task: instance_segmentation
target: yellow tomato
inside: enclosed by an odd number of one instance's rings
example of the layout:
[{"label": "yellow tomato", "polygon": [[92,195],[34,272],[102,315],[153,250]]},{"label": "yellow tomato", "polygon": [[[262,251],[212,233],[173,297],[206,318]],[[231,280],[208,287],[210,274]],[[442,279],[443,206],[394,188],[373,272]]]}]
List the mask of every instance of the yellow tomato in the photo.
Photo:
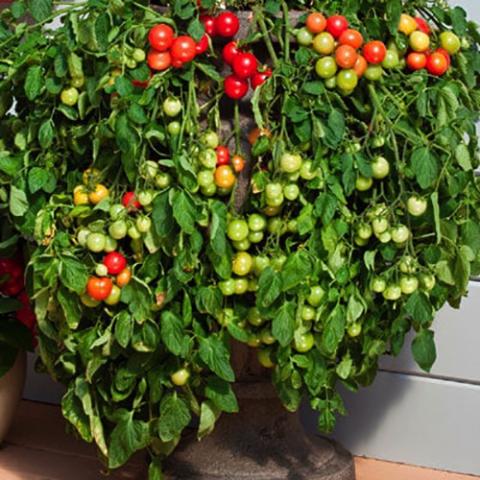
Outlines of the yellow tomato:
[{"label": "yellow tomato", "polygon": [[89,195],[86,189],[83,185],[80,185],[74,188],[73,202],[75,206],[84,205],[88,205],[89,203]]},{"label": "yellow tomato", "polygon": [[401,16],[398,30],[408,36],[418,29],[418,25],[415,19],[411,16],[406,14],[402,14]]},{"label": "yellow tomato", "polygon": [[93,167],[87,169],[83,172],[82,179],[82,180],[85,186],[86,185],[96,184],[100,181],[101,177],[101,172],[97,169]]},{"label": "yellow tomato", "polygon": [[89,199],[91,203],[95,205],[99,203],[104,199],[108,197],[109,193],[109,191],[107,187],[106,187],[102,184],[97,184],[95,187],[94,191],[92,191],[89,195]]}]

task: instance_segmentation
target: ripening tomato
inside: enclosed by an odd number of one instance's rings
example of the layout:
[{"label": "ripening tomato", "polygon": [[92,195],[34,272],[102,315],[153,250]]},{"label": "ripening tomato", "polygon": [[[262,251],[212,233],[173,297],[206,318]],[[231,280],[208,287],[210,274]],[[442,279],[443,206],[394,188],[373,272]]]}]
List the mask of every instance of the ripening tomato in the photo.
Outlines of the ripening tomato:
[{"label": "ripening tomato", "polygon": [[315,36],[313,43],[313,47],[315,51],[323,55],[330,55],[335,49],[335,39],[331,34],[327,32],[323,32]]},{"label": "ripening tomato", "polygon": [[358,84],[358,77],[353,69],[346,69],[339,72],[336,78],[337,85],[339,89],[344,91],[349,92],[356,88]]},{"label": "ripening tomato", "polygon": [[171,374],[171,380],[174,385],[179,386],[184,386],[187,384],[190,377],[190,371],[187,369],[183,368]]},{"label": "ripening tomato", "polygon": [[237,77],[242,79],[246,79],[252,77],[257,71],[258,65],[258,61],[256,57],[252,53],[244,52],[237,54],[234,58],[232,68]]},{"label": "ripening tomato", "polygon": [[366,78],[371,81],[377,81],[381,79],[384,73],[384,70],[381,65],[371,65],[369,66],[368,66],[364,74],[365,78]]},{"label": "ripening tomato", "polygon": [[401,16],[399,25],[398,30],[408,36],[418,29],[418,25],[415,19],[411,16],[406,14],[402,14]]},{"label": "ripening tomato", "polygon": [[249,85],[247,81],[238,77],[235,75],[230,75],[225,78],[224,85],[225,94],[232,99],[237,100],[241,99],[248,93]]},{"label": "ripening tomato", "polygon": [[328,79],[332,77],[336,74],[338,69],[337,64],[334,58],[330,56],[326,56],[317,60],[315,68],[316,72],[318,76],[324,79]]},{"label": "ripening tomato", "polygon": [[353,69],[356,73],[359,79],[364,75],[368,67],[368,63],[365,58],[361,55],[358,55],[357,59],[353,67]]},{"label": "ripening tomato", "polygon": [[109,191],[107,187],[106,187],[102,184],[97,184],[92,192],[89,193],[89,199],[92,204],[96,205],[109,196]]},{"label": "ripening tomato", "polygon": [[426,20],[421,17],[415,17],[415,21],[419,30],[424,33],[428,34],[429,36],[431,33],[431,29],[429,25]]},{"label": "ripening tomato", "polygon": [[447,60],[448,64],[448,67],[452,66],[451,65],[451,57],[448,51],[442,48],[439,48],[435,51],[438,53],[440,53],[444,55]]},{"label": "ripening tomato", "polygon": [[225,63],[226,63],[231,66],[232,65],[235,58],[241,52],[238,47],[238,43],[236,41],[232,41],[227,43],[224,47],[222,51],[222,57]]},{"label": "ripening tomato", "polygon": [[253,259],[251,255],[246,252],[239,252],[234,255],[232,262],[232,272],[236,275],[241,276],[245,276],[249,274],[253,267]]},{"label": "ripening tomato", "polygon": [[78,102],[79,94],[78,90],[74,87],[63,89],[60,96],[61,102],[65,105],[69,106],[73,106]]},{"label": "ripening tomato", "polygon": [[106,299],[110,294],[112,290],[113,286],[111,279],[104,277],[90,277],[87,284],[87,292],[89,296],[93,299],[98,301],[102,301]]},{"label": "ripening tomato", "polygon": [[447,51],[450,55],[456,54],[460,50],[461,46],[461,42],[457,35],[451,32],[441,32],[440,37],[441,47]]},{"label": "ripening tomato", "polygon": [[130,281],[132,276],[131,270],[127,267],[121,272],[117,275],[115,280],[117,285],[121,288],[122,288],[129,284]]},{"label": "ripening tomato", "polygon": [[231,12],[227,11],[220,14],[215,20],[215,30],[216,34],[222,37],[228,38],[233,37],[238,33],[240,26],[240,22],[238,16]]},{"label": "ripening tomato", "polygon": [[302,28],[298,30],[296,37],[298,43],[302,46],[311,46],[314,37],[312,33],[306,28]]},{"label": "ripening tomato", "polygon": [[421,31],[415,31],[410,35],[409,40],[410,47],[417,52],[425,52],[429,49],[430,45],[430,36],[425,33]]},{"label": "ripening tomato", "polygon": [[115,251],[107,254],[103,259],[103,264],[108,269],[108,274],[113,275],[117,275],[124,270],[127,266],[127,261],[124,255],[119,252]]},{"label": "ripening tomato", "polygon": [[215,149],[216,155],[216,166],[228,165],[230,161],[230,152],[227,146],[220,145]]},{"label": "ripening tomato", "polygon": [[215,173],[215,183],[217,187],[226,189],[230,189],[234,186],[236,179],[235,175],[231,166],[227,165],[223,165],[216,168]]},{"label": "ripening tomato", "polygon": [[246,163],[244,157],[241,157],[243,156],[237,154],[232,157],[232,164],[233,168],[236,173],[239,173],[243,171]]},{"label": "ripening tomato", "polygon": [[344,69],[350,69],[354,66],[357,59],[358,55],[355,49],[349,45],[341,45],[336,49],[335,56],[336,62],[338,66]]},{"label": "ripening tomato", "polygon": [[170,50],[170,53],[172,57],[172,61],[174,60],[179,62],[186,63],[191,62],[195,58],[196,52],[196,44],[194,40],[189,36],[182,35],[176,38],[174,41]]},{"label": "ripening tomato", "polygon": [[348,45],[356,50],[360,48],[363,44],[364,40],[362,35],[359,31],[352,29],[348,29],[343,32],[339,38],[340,45]]},{"label": "ripening tomato", "polygon": [[171,48],[175,37],[175,33],[173,29],[169,25],[163,24],[159,24],[151,28],[148,36],[148,40],[152,48],[160,52],[164,52]]},{"label": "ripening tomato", "polygon": [[256,127],[251,130],[248,134],[248,141],[252,146],[257,142],[260,137],[266,136],[267,138],[271,138],[272,135],[270,130],[265,128],[263,129]]},{"label": "ripening tomato", "polygon": [[251,79],[251,84],[252,88],[256,89],[257,88],[264,84],[272,75],[272,70],[268,68],[264,70],[256,72]]},{"label": "ripening tomato", "polygon": [[204,53],[208,50],[209,46],[209,38],[207,34],[204,34],[201,38],[199,42],[197,42],[196,47],[196,55],[199,55]]},{"label": "ripening tomato", "polygon": [[438,52],[434,52],[434,53],[427,57],[427,63],[426,67],[429,73],[436,76],[441,76],[445,74],[448,70],[449,66],[446,56],[442,53]]},{"label": "ripening tomato", "polygon": [[200,15],[200,20],[204,26],[205,32],[207,34],[211,37],[213,37],[216,35],[215,24],[215,19],[213,16],[207,15]]},{"label": "ripening tomato", "polygon": [[148,53],[147,58],[147,63],[150,69],[157,71],[163,71],[169,68],[172,64],[172,58],[170,52],[159,52],[155,50],[151,49]]},{"label": "ripening tomato", "polygon": [[327,19],[327,31],[332,34],[335,39],[338,39],[342,34],[344,32],[348,29],[349,25],[348,21],[344,16],[338,15],[333,15]]},{"label": "ripening tomato", "polygon": [[85,186],[83,185],[79,185],[74,188],[73,202],[75,206],[84,205],[88,205],[89,203],[89,195],[87,190]]},{"label": "ripening tomato", "polygon": [[415,71],[420,70],[426,67],[427,63],[427,58],[426,54],[422,53],[412,52],[408,54],[407,59],[407,64],[410,69]]},{"label": "ripening tomato", "polygon": [[387,49],[384,43],[380,41],[371,41],[365,45],[363,50],[363,54],[368,63],[376,65],[381,63],[385,58],[387,51]]},{"label": "ripening tomato", "polygon": [[136,210],[141,208],[142,207],[135,194],[133,191],[130,191],[125,193],[122,197],[122,205],[126,208],[130,210]]},{"label": "ripening tomato", "polygon": [[306,27],[311,33],[316,34],[323,32],[327,26],[327,20],[324,15],[318,12],[314,12],[309,14],[306,21]]}]

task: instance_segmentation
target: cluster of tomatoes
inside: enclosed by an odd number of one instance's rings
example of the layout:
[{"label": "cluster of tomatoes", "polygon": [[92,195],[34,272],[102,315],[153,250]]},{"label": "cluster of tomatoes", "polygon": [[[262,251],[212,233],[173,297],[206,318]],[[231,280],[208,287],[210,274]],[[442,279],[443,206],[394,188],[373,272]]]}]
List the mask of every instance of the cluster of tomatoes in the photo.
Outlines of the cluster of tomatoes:
[{"label": "cluster of tomatoes", "polygon": [[457,54],[461,47],[461,42],[457,35],[451,32],[442,32],[439,37],[440,46],[432,51],[432,39],[431,41],[432,30],[426,21],[420,17],[414,18],[406,14],[402,14],[398,30],[407,36],[410,49],[406,58],[406,62],[409,68],[414,71],[425,69],[431,74],[437,76],[442,76],[447,72],[451,64],[451,55]]},{"label": "cluster of tomatoes", "polygon": [[25,290],[24,271],[23,263],[17,258],[0,258],[0,293],[5,296],[16,298],[23,306],[15,312],[17,320],[24,325],[31,331],[33,336],[35,335],[36,323],[36,317],[31,305],[30,299]]},{"label": "cluster of tomatoes", "polygon": [[109,197],[109,190],[103,183],[99,183],[100,173],[97,169],[86,169],[82,176],[83,184],[77,185],[74,189],[73,198],[73,202],[75,206],[97,205],[103,200]]},{"label": "cluster of tomatoes", "polygon": [[217,193],[222,194],[226,194],[230,192],[236,183],[236,175],[243,171],[245,167],[245,160],[243,156],[236,154],[232,156],[228,147],[220,144],[220,138],[216,132],[210,130],[203,133],[200,139],[200,148],[196,157],[199,168],[197,175],[197,181],[201,191],[206,196],[212,196]]}]

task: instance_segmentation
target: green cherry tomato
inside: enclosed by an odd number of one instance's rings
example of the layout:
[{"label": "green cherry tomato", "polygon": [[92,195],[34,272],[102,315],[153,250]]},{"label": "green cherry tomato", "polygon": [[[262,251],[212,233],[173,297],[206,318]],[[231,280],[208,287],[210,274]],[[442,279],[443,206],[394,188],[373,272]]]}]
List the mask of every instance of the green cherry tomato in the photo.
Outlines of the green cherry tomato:
[{"label": "green cherry tomato", "polygon": [[396,284],[392,284],[387,286],[387,287],[383,293],[383,298],[384,296],[385,300],[392,301],[396,301],[400,299],[402,295],[402,291],[400,285]]},{"label": "green cherry tomato", "polygon": [[287,200],[292,201],[296,200],[298,198],[300,194],[300,190],[297,184],[289,184],[284,187],[283,192],[284,196]]},{"label": "green cherry tomato", "polygon": [[214,196],[217,192],[217,188],[215,184],[211,184],[211,185],[201,187],[201,193],[206,196],[209,197],[210,197]]},{"label": "green cherry tomato", "polygon": [[235,250],[240,251],[247,251],[250,249],[251,245],[250,241],[249,240],[247,236],[247,239],[243,240],[239,242],[232,242],[235,249]]},{"label": "green cherry tomato", "polygon": [[81,228],[77,233],[77,240],[80,246],[85,247],[87,246],[87,239],[91,232],[89,229],[85,228]]},{"label": "green cherry tomato", "polygon": [[280,157],[280,168],[282,172],[287,173],[292,173],[296,172],[301,169],[302,163],[302,158],[299,154],[295,154],[286,152]]},{"label": "green cherry tomato", "polygon": [[357,235],[360,239],[364,240],[368,240],[372,237],[373,233],[373,229],[370,225],[366,223],[363,223],[358,226],[357,231]]},{"label": "green cherry tomato", "polygon": [[266,368],[270,369],[275,367],[275,363],[272,357],[272,353],[274,353],[269,349],[263,348],[258,350],[257,355],[260,365]]},{"label": "green cherry tomato", "polygon": [[327,78],[325,81],[325,85],[327,89],[332,90],[333,90],[338,87],[337,86],[336,77],[334,76],[330,77],[332,78]]},{"label": "green cherry tomato", "polygon": [[83,87],[85,83],[85,77],[83,76],[75,76],[77,77],[73,77],[70,82],[71,86],[77,88],[77,89]]},{"label": "green cherry tomato", "polygon": [[217,164],[217,157],[216,153],[214,149],[209,148],[201,151],[198,158],[201,164],[205,167],[209,169],[215,169],[215,168]]},{"label": "green cherry tomato", "polygon": [[259,276],[270,264],[270,261],[268,257],[259,255],[259,256],[254,257],[254,271],[255,275]]},{"label": "green cherry tomato", "polygon": [[234,288],[236,296],[237,295],[241,295],[245,294],[248,290],[249,286],[249,281],[245,278],[238,278],[234,280],[235,284],[235,288]]},{"label": "green cherry tomato", "polygon": [[178,98],[172,97],[168,97],[163,103],[162,108],[163,106],[163,112],[169,117],[174,117],[178,115],[182,110],[182,103]]},{"label": "green cherry tomato", "polygon": [[225,280],[218,283],[218,286],[221,292],[224,296],[231,296],[235,294],[235,280],[233,279],[227,279],[229,280]]},{"label": "green cherry tomato", "polygon": [[279,207],[283,205],[284,201],[284,198],[283,191],[279,196],[275,197],[266,197],[266,202],[269,207]]},{"label": "green cherry tomato", "polygon": [[291,219],[293,220],[288,221],[287,226],[287,231],[291,233],[297,233],[298,231],[298,221],[295,219]]},{"label": "green cherry tomato", "polygon": [[172,179],[171,175],[165,172],[160,172],[162,173],[157,174],[155,178],[155,184],[158,188],[163,189],[167,188],[171,185],[172,181]]},{"label": "green cherry tomato", "polygon": [[283,267],[287,260],[287,256],[283,254],[278,254],[272,258],[271,263],[272,268],[277,271],[280,271]]},{"label": "green cherry tomato", "polygon": [[355,236],[354,241],[356,245],[362,247],[367,245],[368,244],[368,240],[363,239],[358,236]]},{"label": "green cherry tomato", "polygon": [[377,276],[378,277],[374,277],[371,281],[370,287],[373,292],[378,293],[382,293],[386,290],[387,286],[387,285],[386,281],[382,278]]},{"label": "green cherry tomato", "polygon": [[334,77],[338,70],[337,64],[334,58],[330,56],[325,57],[321,58],[316,62],[315,69],[318,76],[326,80]]},{"label": "green cherry tomato", "polygon": [[254,232],[256,231],[250,231],[248,238],[248,241],[255,244],[262,242],[265,236],[264,232],[262,231]]},{"label": "green cherry tomato", "polygon": [[407,209],[410,215],[417,217],[422,216],[426,212],[428,204],[427,205],[427,200],[418,196],[411,196],[407,202]]},{"label": "green cherry tomato", "polygon": [[314,169],[312,160],[308,160],[304,162],[303,163],[300,170],[300,177],[305,180],[309,181],[314,179],[315,178],[319,175],[319,171],[318,169]]},{"label": "green cherry tomato", "polygon": [[250,308],[247,315],[247,320],[250,325],[257,327],[263,325],[265,322],[265,320],[260,313],[258,309],[254,307],[255,308]]},{"label": "green cherry tomato", "polygon": [[128,236],[133,240],[137,240],[141,239],[141,234],[140,232],[135,225],[133,225],[128,228]]},{"label": "green cherry tomato", "polygon": [[384,217],[378,217],[374,219],[373,218],[372,224],[373,232],[378,236],[386,232],[390,226],[388,220]]},{"label": "green cherry tomato", "polygon": [[232,262],[232,269],[233,273],[239,276],[244,276],[248,275],[251,271],[253,267],[253,258],[249,253],[245,252],[239,252],[234,255]]},{"label": "green cherry tomato", "polygon": [[418,288],[419,286],[419,280],[414,276],[402,276],[400,280],[400,286],[402,293],[406,295],[410,295],[414,293]]},{"label": "green cherry tomato", "polygon": [[118,246],[118,242],[110,236],[106,236],[105,245],[104,251],[108,253],[112,252],[117,250]]},{"label": "green cherry tomato", "polygon": [[87,248],[91,251],[95,253],[98,253],[104,251],[106,243],[106,238],[104,234],[100,233],[91,233],[88,235],[87,242]]},{"label": "green cherry tomato", "polygon": [[171,374],[171,380],[174,385],[179,386],[184,386],[187,384],[190,377],[190,372],[187,368],[183,368]]},{"label": "green cherry tomato", "polygon": [[282,218],[278,217],[273,217],[268,220],[267,225],[267,229],[270,234],[275,235],[281,235],[286,232],[285,231],[285,224]]},{"label": "green cherry tomato", "polygon": [[265,345],[273,345],[275,342],[276,344],[276,338],[274,337],[269,329],[266,329],[261,332],[260,337],[262,341]]},{"label": "green cherry tomato", "polygon": [[336,78],[337,87],[342,90],[349,92],[355,89],[358,84],[359,79],[357,74],[354,70],[350,69],[346,69],[339,72]]},{"label": "green cherry tomato", "polygon": [[145,216],[139,216],[136,221],[136,226],[137,230],[141,233],[146,233],[151,230],[152,223],[151,219],[149,217]]},{"label": "green cherry tomato", "polygon": [[440,35],[440,39],[441,47],[445,49],[448,53],[452,55],[457,54],[461,47],[461,42],[458,36],[451,32],[442,32]]},{"label": "green cherry tomato", "polygon": [[241,219],[237,219],[230,222],[227,227],[227,235],[230,240],[238,242],[247,239],[249,233],[249,229],[248,224],[245,220]]},{"label": "green cherry tomato", "polygon": [[139,202],[142,206],[150,206],[153,201],[154,195],[152,191],[148,190],[144,190],[140,192],[139,192],[137,196],[137,198]]},{"label": "green cherry tomato", "polygon": [[306,305],[305,304],[302,308],[301,313],[302,320],[307,321],[305,322],[310,322],[314,320],[316,315],[316,311],[313,307]]},{"label": "green cherry tomato", "polygon": [[402,244],[408,241],[411,233],[408,227],[404,225],[396,225],[391,231],[392,240],[396,243],[398,244]]},{"label": "green cherry tomato", "polygon": [[212,149],[216,149],[219,145],[220,139],[219,141],[219,137],[216,132],[212,131],[213,130],[209,130],[205,132],[204,132],[200,138],[200,140],[201,144],[208,148]]},{"label": "green cherry tomato", "polygon": [[426,274],[424,273],[420,275],[420,281],[422,286],[426,291],[430,291],[434,288],[436,284],[436,280],[435,276],[431,274]]},{"label": "green cherry tomato", "polygon": [[373,149],[374,148],[382,148],[385,144],[385,137],[381,135],[376,135],[378,136],[375,136],[372,142]]},{"label": "green cherry tomato", "polygon": [[113,284],[112,289],[110,295],[105,299],[105,303],[108,305],[113,306],[118,304],[120,300],[121,294],[121,290],[118,286],[114,285]]},{"label": "green cherry tomato", "polygon": [[78,102],[79,94],[78,90],[74,87],[69,87],[71,88],[64,89],[61,93],[60,97],[61,101],[64,105],[70,106],[74,106]]},{"label": "green cherry tomato", "polygon": [[405,255],[401,260],[399,265],[400,269],[401,272],[407,274],[412,274],[416,272],[417,270],[417,261],[412,256],[408,255]]},{"label": "green cherry tomato", "polygon": [[200,187],[208,187],[212,185],[214,185],[214,171],[212,170],[201,170],[197,175],[197,182]]},{"label": "green cherry tomato", "polygon": [[354,323],[350,325],[349,326],[347,332],[349,336],[349,337],[354,338],[358,337],[361,334],[362,330],[362,325],[359,323]]},{"label": "green cherry tomato", "polygon": [[97,264],[95,268],[95,274],[100,277],[106,277],[108,274],[108,268],[103,264]]},{"label": "green cherry tomato", "polygon": [[146,58],[146,54],[145,51],[139,48],[135,48],[133,52],[132,53],[132,57],[134,61],[139,63],[144,62]]},{"label": "green cherry tomato", "polygon": [[356,181],[355,186],[358,191],[363,192],[367,191],[372,188],[373,184],[373,180],[372,178],[368,178],[361,176],[359,176]]},{"label": "green cherry tomato", "polygon": [[320,285],[316,285],[311,287],[310,292],[307,298],[307,301],[311,306],[316,307],[320,306],[325,295],[325,291]]},{"label": "green cherry tomato", "polygon": [[389,175],[390,171],[390,164],[386,158],[382,156],[377,156],[373,161],[371,165],[373,178],[380,180],[385,178]]},{"label": "green cherry tomato", "polygon": [[392,50],[387,50],[387,52],[384,61],[382,62],[382,66],[386,69],[393,69],[398,67],[400,63],[400,61],[398,51]]},{"label": "green cherry tomato", "polygon": [[270,183],[266,185],[265,192],[267,198],[275,198],[281,196],[283,193],[283,188],[281,184],[279,183]]},{"label": "green cherry tomato", "polygon": [[303,46],[310,46],[313,42],[313,36],[311,32],[306,28],[301,28],[297,33],[296,38],[298,43]]},{"label": "green cherry tomato", "polygon": [[119,204],[114,204],[110,207],[109,212],[110,216],[112,220],[116,220],[120,219],[126,212],[126,208],[123,205]]},{"label": "green cherry tomato", "polygon": [[253,232],[260,232],[265,230],[266,228],[267,222],[265,216],[256,213],[252,213],[248,218],[248,228]]},{"label": "green cherry tomato", "polygon": [[127,234],[127,226],[124,220],[116,220],[116,221],[112,223],[109,227],[109,235],[113,238],[117,240],[120,240],[124,238]]},{"label": "green cherry tomato", "polygon": [[310,333],[305,333],[305,334],[295,337],[293,346],[296,351],[300,353],[306,353],[310,351],[313,347],[314,345],[314,336]]},{"label": "green cherry tomato", "polygon": [[370,65],[367,69],[364,74],[365,78],[371,81],[377,81],[381,79],[383,75],[384,71],[381,65]]},{"label": "green cherry tomato", "polygon": [[180,122],[176,121],[175,121],[168,123],[167,129],[168,133],[172,136],[177,136],[179,135],[181,130],[181,126]]}]

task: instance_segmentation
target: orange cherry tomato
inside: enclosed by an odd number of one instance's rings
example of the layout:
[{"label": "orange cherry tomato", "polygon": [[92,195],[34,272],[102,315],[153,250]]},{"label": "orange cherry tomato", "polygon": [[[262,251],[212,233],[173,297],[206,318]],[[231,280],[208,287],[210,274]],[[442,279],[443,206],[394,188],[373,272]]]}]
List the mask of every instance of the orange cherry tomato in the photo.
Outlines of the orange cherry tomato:
[{"label": "orange cherry tomato", "polygon": [[311,33],[316,34],[323,32],[326,28],[327,24],[327,21],[324,15],[318,12],[315,12],[310,14],[307,18],[306,23],[307,28]]},{"label": "orange cherry tomato", "polygon": [[410,69],[416,71],[416,70],[420,70],[426,67],[427,62],[427,58],[426,54],[422,53],[412,52],[407,56],[407,64]]},{"label": "orange cherry tomato", "polygon": [[227,165],[223,165],[217,168],[216,168],[214,177],[216,186],[220,188],[229,189],[233,187],[235,183],[236,179],[234,172],[231,166]]},{"label": "orange cherry tomato", "polygon": [[344,69],[351,69],[355,65],[358,55],[355,49],[349,45],[342,45],[337,48],[335,54],[335,58],[338,66]]},{"label": "orange cherry tomato", "polygon": [[89,197],[90,202],[95,205],[101,202],[101,201],[109,196],[109,189],[102,184],[97,184],[95,187],[94,191],[90,192]]},{"label": "orange cherry tomato", "polygon": [[245,167],[245,159],[240,155],[234,155],[231,160],[232,165],[235,172],[239,173],[243,171]]},{"label": "orange cherry tomato", "polygon": [[73,202],[75,206],[82,205],[88,205],[89,203],[89,195],[85,186],[81,185],[78,185],[74,190]]},{"label": "orange cherry tomato", "polygon": [[131,280],[132,276],[131,270],[127,267],[119,273],[116,277],[116,283],[118,287],[122,288],[129,284],[130,280]]},{"label": "orange cherry tomato", "polygon": [[110,278],[106,277],[90,277],[87,284],[87,292],[90,297],[94,300],[99,301],[105,300],[110,294],[113,288],[113,284]]},{"label": "orange cherry tomato", "polygon": [[359,79],[360,78],[365,74],[365,73],[368,67],[368,64],[366,60],[363,56],[359,55],[358,55],[357,59],[353,67],[353,69],[356,73]]},{"label": "orange cherry tomato", "polygon": [[251,145],[255,144],[259,137],[263,136],[267,136],[269,138],[271,137],[271,133],[269,129],[261,129],[257,127],[256,127],[249,132],[248,136],[248,140]]},{"label": "orange cherry tomato", "polygon": [[348,45],[355,49],[359,49],[363,45],[364,41],[362,34],[358,31],[353,29],[349,29],[342,33],[339,39],[339,43],[342,45]]}]

